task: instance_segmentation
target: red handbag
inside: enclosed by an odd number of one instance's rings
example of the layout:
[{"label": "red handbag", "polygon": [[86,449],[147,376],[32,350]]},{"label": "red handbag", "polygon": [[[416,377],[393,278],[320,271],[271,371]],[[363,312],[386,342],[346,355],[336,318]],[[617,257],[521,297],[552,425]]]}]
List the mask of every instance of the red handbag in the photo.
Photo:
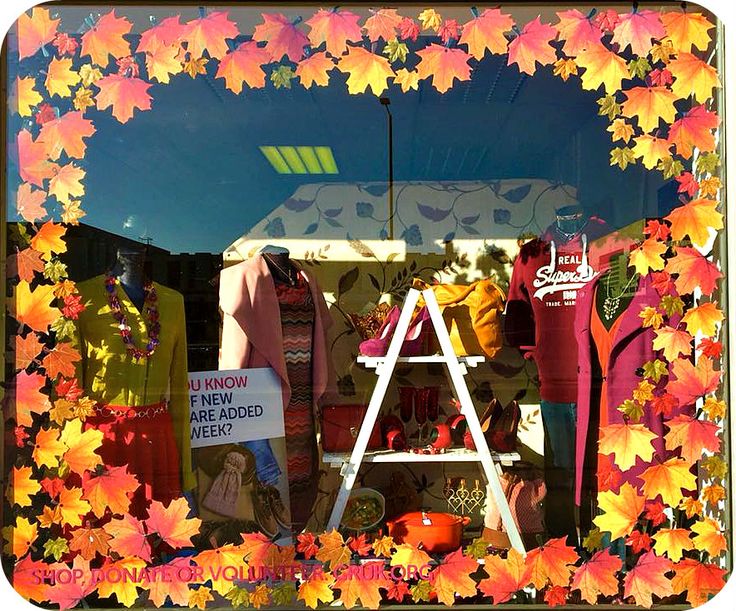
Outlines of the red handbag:
[{"label": "red handbag", "polygon": [[[359,432],[367,410],[367,405],[336,405],[322,407],[321,432],[321,439],[322,447],[325,452],[347,452],[352,450]],[[381,437],[380,428],[376,422],[369,439],[367,450],[373,450],[381,448]]]}]

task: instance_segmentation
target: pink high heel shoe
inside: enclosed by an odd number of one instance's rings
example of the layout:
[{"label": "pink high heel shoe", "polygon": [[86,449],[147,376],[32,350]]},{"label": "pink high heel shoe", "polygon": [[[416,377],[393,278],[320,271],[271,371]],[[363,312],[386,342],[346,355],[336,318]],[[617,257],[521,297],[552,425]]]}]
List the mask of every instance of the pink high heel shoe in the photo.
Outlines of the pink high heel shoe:
[{"label": "pink high heel shoe", "polygon": [[430,319],[428,309],[424,305],[414,318],[408,330],[400,352],[400,356],[417,356],[421,355],[424,349],[427,332],[427,325]]},{"label": "pink high heel shoe", "polygon": [[393,306],[388,313],[381,326],[378,330],[375,337],[361,342],[359,346],[359,350],[361,355],[372,357],[378,357],[385,356],[397,325],[401,311],[397,306]]}]

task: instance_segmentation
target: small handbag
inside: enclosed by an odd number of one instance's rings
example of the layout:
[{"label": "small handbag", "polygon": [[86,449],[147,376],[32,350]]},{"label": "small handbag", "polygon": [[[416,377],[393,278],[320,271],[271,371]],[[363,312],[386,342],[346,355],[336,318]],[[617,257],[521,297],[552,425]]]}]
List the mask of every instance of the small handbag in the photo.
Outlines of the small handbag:
[{"label": "small handbag", "polygon": [[[420,279],[414,279],[413,288],[420,290],[432,288],[449,332],[453,348],[457,356],[484,355],[493,358],[502,346],[502,337],[501,318],[505,303],[505,294],[495,283],[488,279],[477,281],[467,285],[440,284],[430,285]],[[424,305],[421,298],[419,306]]]},{"label": "small handbag", "polygon": [[[323,452],[350,452],[353,448],[367,410],[367,405],[334,405],[330,406],[323,406],[321,410],[321,441]],[[370,450],[380,449],[381,445],[381,432],[377,421],[374,427],[366,449]]]}]

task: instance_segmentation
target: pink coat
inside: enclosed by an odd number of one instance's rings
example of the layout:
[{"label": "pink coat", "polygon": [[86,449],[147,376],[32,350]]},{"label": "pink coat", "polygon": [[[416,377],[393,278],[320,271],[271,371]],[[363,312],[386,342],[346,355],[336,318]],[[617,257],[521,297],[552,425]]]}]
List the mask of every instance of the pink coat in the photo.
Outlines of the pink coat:
[{"label": "pink coat", "polygon": [[[283,350],[283,336],[278,304],[273,277],[263,257],[257,255],[250,259],[224,269],[220,276],[220,306],[224,314],[219,369],[230,369],[271,367],[282,380],[283,404],[285,409],[289,404],[291,391]],[[312,378],[314,409],[327,392],[334,389],[334,374],[328,354],[326,333],[332,322],[323,294],[311,274],[302,270],[308,282],[315,307],[312,353]]]},{"label": "pink coat", "polygon": [[[623,423],[623,414],[616,409],[626,400],[632,398],[632,392],[644,377],[637,374],[643,364],[657,358],[653,348],[654,330],[650,327],[644,328],[639,314],[645,306],[657,306],[662,298],[652,284],[651,275],[640,278],[639,286],[629,306],[622,315],[622,320],[614,338],[607,375],[608,403],[608,420],[610,424]],[[596,384],[600,387],[601,380],[593,377],[597,364],[592,362],[595,355],[590,327],[595,288],[600,277],[599,275],[578,292],[576,316],[574,330],[578,346],[578,372],[576,451],[576,503],[580,505],[589,424],[591,419],[591,410],[599,410],[598,403],[592,403],[592,393]],[[646,408],[641,422],[658,436],[653,442],[655,449],[655,457],[664,460],[666,455],[663,436],[665,432],[663,417]],[[637,464],[624,474],[624,480],[637,487],[642,484],[638,477],[647,465],[637,458]],[[593,432],[592,439],[598,439],[598,432]]]}]

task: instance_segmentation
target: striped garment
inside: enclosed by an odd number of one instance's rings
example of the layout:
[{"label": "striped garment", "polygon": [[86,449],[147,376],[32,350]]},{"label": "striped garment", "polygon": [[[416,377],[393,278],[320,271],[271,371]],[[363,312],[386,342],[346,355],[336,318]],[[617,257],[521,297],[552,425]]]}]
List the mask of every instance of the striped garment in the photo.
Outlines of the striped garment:
[{"label": "striped garment", "polygon": [[280,308],[284,354],[291,391],[290,403],[285,409],[285,428],[288,476],[292,523],[297,532],[303,528],[309,518],[316,495],[316,483],[317,449],[313,407],[312,384],[312,344],[315,310],[309,287],[304,277],[300,275],[298,285],[292,286],[276,283],[276,290]]}]

